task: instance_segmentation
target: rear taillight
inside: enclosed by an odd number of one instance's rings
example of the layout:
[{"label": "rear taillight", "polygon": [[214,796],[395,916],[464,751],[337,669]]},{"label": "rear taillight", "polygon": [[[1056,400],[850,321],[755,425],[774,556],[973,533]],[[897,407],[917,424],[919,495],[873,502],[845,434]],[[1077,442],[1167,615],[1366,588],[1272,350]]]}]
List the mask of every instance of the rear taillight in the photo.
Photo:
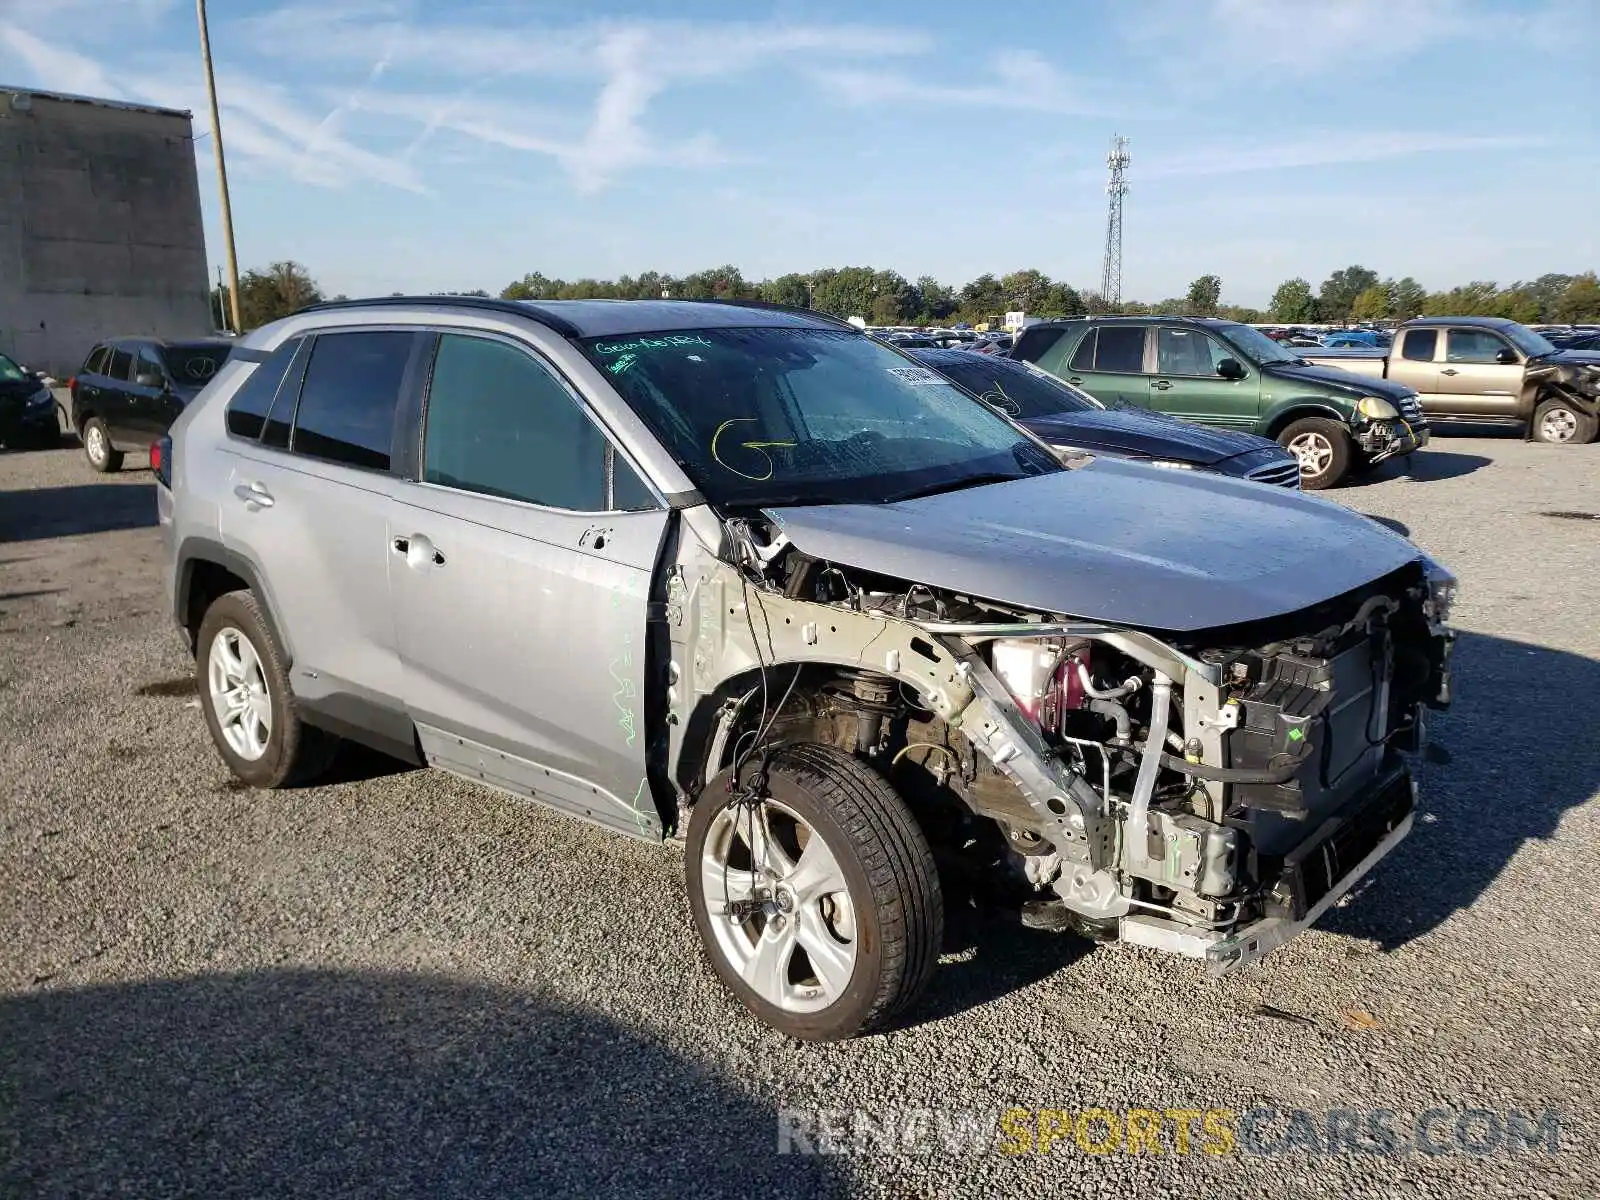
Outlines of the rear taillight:
[{"label": "rear taillight", "polygon": [[152,443],[149,453],[150,467],[161,484],[170,489],[172,478],[172,441],[170,436],[163,436]]},{"label": "rear taillight", "polygon": [[66,385],[69,392],[75,392],[77,380],[76,381],[76,376],[71,376],[67,381]]}]

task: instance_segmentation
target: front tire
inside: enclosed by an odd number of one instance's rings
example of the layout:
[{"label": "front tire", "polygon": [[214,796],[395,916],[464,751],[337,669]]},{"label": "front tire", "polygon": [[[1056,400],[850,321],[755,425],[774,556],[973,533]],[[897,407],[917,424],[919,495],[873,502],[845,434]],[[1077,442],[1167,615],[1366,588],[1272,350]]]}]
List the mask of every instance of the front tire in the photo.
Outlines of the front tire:
[{"label": "front tire", "polygon": [[113,473],[119,471],[123,465],[124,453],[114,449],[106,426],[99,417],[90,417],[83,426],[82,437],[86,458],[93,469],[101,473]]},{"label": "front tire", "polygon": [[207,727],[222,758],[237,779],[257,787],[274,788],[309,783],[326,771],[338,747],[338,738],[299,720],[283,656],[254,596],[246,590],[224,594],[211,605],[202,620],[196,642],[197,687]]},{"label": "front tire", "polygon": [[1308,417],[1293,422],[1280,432],[1277,441],[1300,461],[1302,490],[1323,490],[1336,484],[1348,473],[1354,448],[1347,430],[1338,422],[1324,418]]},{"label": "front tire", "polygon": [[931,850],[906,805],[884,779],[842,750],[817,744],[789,744],[771,752],[765,789],[745,799],[759,772],[760,756],[753,756],[730,793],[728,771],[712,780],[691,812],[686,839],[687,888],[694,920],[707,955],[724,984],[763,1022],[794,1038],[819,1041],[842,1040],[881,1026],[916,1000],[932,975],[942,937],[943,900]]},{"label": "front tire", "polygon": [[1549,444],[1587,444],[1595,440],[1597,425],[1596,418],[1582,412],[1570,402],[1560,396],[1552,396],[1540,403],[1535,411],[1532,422],[1532,433],[1535,440]]}]

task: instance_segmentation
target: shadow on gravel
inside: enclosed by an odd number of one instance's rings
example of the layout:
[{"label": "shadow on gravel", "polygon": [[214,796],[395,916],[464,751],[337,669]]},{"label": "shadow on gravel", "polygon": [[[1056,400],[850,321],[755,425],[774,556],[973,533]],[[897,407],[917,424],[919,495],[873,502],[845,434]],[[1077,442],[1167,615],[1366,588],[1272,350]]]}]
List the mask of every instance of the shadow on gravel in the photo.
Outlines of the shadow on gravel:
[{"label": "shadow on gravel", "polygon": [[126,484],[95,483],[67,487],[18,491],[0,491],[0,542],[18,542],[155,526],[158,522],[154,483]]},{"label": "shadow on gravel", "polygon": [[423,769],[352,741],[344,741],[339,747],[333,762],[326,773],[317,779],[312,786],[320,787],[337,784],[363,782]]},{"label": "shadow on gravel", "polygon": [[1485,456],[1438,449],[1431,445],[1404,458],[1388,460],[1365,474],[1353,477],[1349,482],[1358,486],[1402,477],[1412,482],[1434,482],[1465,476],[1491,464],[1493,460]]},{"label": "shadow on gravel", "polygon": [[905,1024],[913,1025],[957,1015],[1033,985],[1070,966],[1095,948],[1091,941],[1073,934],[1041,931],[1023,927],[1016,914],[997,909],[974,909],[947,896],[944,953],[967,952],[966,958],[940,964],[931,985],[920,1001],[905,1014]]},{"label": "shadow on gravel", "polygon": [[270,971],[17,995],[0,1001],[0,1147],[0,1193],[8,1195],[158,1194],[281,1196],[739,1196],[843,1193],[844,1185],[831,1159],[776,1156],[776,1110],[743,1090],[602,1016],[548,1003],[532,993],[421,976],[317,971]]},{"label": "shadow on gravel", "polygon": [[1565,811],[1589,802],[1600,789],[1600,716],[1590,700],[1600,693],[1600,663],[1576,654],[1474,633],[1461,633],[1453,659],[1454,704],[1450,713],[1434,716],[1429,732],[1439,740],[1422,763],[1418,817],[1414,830],[1344,908],[1336,908],[1318,924],[1326,930],[1377,941],[1391,950],[1434,929],[1457,911],[1468,908],[1489,887],[1526,841],[1551,838]]}]

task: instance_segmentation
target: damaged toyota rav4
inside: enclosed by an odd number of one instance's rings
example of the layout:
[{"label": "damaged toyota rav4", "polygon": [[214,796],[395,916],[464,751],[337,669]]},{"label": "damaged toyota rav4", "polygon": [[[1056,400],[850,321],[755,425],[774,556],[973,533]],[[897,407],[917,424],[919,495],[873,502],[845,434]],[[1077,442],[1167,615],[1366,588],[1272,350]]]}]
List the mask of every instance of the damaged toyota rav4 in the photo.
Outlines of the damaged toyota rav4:
[{"label": "damaged toyota rav4", "polygon": [[1416,800],[1406,757],[1422,746],[1425,709],[1446,706],[1453,577],[1401,537],[1330,502],[1251,482],[1056,452],[900,352],[815,314],[773,308],[670,301],[521,303],[434,297],[320,305],[251,334],[153,452],[174,614],[195,654],[203,715],[225,763],[243,781],[266,788],[314,780],[346,737],[648,840],[682,839],[690,910],[711,964],[738,999],[772,1027],[808,1039],[844,1038],[890,1021],[927,984],[939,954],[946,887],[1015,910],[1033,923],[1190,956],[1223,973],[1259,958],[1318,919],[1408,833]]}]

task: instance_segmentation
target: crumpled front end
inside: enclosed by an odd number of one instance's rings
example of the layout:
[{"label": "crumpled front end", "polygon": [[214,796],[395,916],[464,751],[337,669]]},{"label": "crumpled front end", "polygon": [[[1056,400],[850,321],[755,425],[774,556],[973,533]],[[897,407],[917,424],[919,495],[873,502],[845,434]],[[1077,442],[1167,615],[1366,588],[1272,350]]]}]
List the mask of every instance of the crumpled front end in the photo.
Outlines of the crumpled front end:
[{"label": "crumpled front end", "polygon": [[1414,392],[1392,403],[1385,401],[1371,407],[1364,401],[1358,405],[1351,424],[1352,439],[1372,464],[1411,453],[1427,445],[1430,439],[1430,429],[1419,400]]},{"label": "crumpled front end", "polygon": [[1219,972],[1253,961],[1313,922],[1408,833],[1415,800],[1407,758],[1424,744],[1424,711],[1448,705],[1452,576],[1419,557],[1352,591],[1288,614],[1174,636],[1023,609],[806,555],[772,524],[733,522],[726,562],[694,549],[680,557],[666,606],[673,653],[668,692],[673,774],[687,802],[737,754],[787,739],[831,743],[856,753],[883,773],[910,806],[940,856],[984,893],[1023,906],[1030,920],[1206,959]]}]

